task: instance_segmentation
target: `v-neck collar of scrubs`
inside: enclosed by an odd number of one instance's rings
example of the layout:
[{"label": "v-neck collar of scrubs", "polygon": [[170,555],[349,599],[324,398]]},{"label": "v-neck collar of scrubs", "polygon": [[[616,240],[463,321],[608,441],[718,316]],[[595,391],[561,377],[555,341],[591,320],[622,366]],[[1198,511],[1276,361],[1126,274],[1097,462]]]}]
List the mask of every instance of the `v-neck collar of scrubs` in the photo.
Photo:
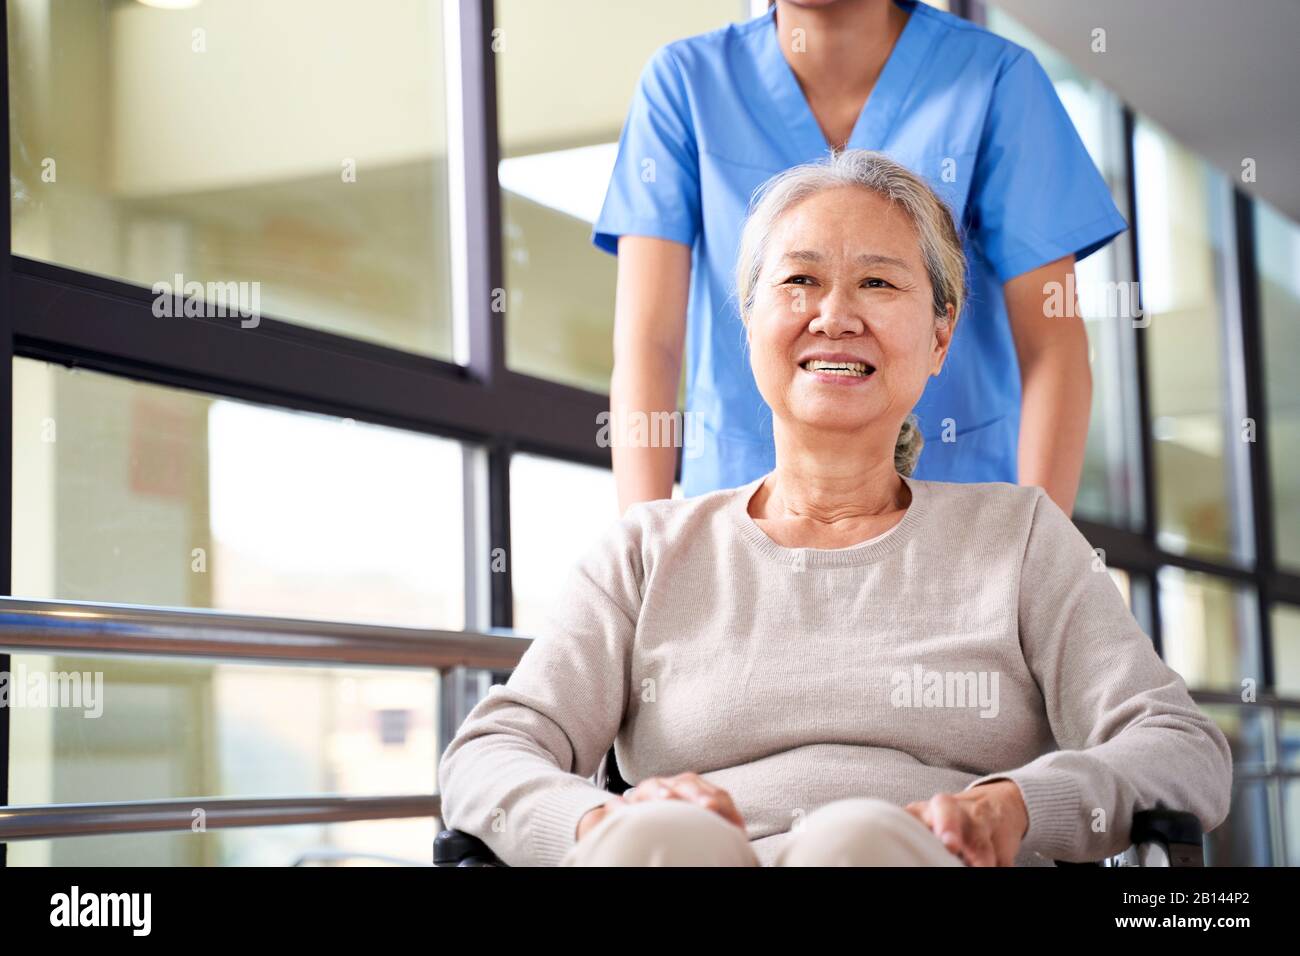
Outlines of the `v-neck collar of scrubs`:
[{"label": "v-neck collar of scrubs", "polygon": [[[914,0],[895,0],[909,15],[855,123],[847,144],[851,148],[881,149],[928,51],[933,34],[924,6]],[[793,70],[782,52],[775,26],[776,9],[773,5],[758,24],[756,56],[764,85],[787,131],[803,155],[828,153],[831,149]]]}]

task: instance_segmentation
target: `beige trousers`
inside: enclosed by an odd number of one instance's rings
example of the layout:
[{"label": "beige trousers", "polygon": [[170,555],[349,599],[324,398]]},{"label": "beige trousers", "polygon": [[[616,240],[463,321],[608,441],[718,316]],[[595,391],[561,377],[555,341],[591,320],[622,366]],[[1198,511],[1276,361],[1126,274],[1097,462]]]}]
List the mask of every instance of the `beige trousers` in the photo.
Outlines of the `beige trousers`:
[{"label": "beige trousers", "polygon": [[[629,804],[606,817],[569,850],[560,863],[564,866],[762,866],[744,831],[715,812],[686,801],[669,799]],[[876,798],[848,798],[829,803],[808,814],[791,832],[770,864],[778,866],[965,866],[924,824],[900,807]]]}]

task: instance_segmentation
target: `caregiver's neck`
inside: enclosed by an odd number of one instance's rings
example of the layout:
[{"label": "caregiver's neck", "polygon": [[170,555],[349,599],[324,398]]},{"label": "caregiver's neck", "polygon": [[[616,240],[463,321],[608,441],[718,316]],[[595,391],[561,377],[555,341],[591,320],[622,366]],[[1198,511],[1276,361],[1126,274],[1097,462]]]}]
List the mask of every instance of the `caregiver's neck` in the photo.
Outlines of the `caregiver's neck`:
[{"label": "caregiver's neck", "polygon": [[777,464],[770,477],[749,503],[751,516],[773,520],[801,518],[819,525],[867,521],[906,510],[911,494],[893,466],[894,440],[876,428],[849,436],[842,431],[824,431],[805,427],[788,428],[779,420],[773,422]]},{"label": "caregiver's neck", "polygon": [[801,6],[787,0],[777,0],[776,27],[782,51],[809,100],[843,98],[863,105],[910,16],[892,0],[836,0],[821,6]]}]

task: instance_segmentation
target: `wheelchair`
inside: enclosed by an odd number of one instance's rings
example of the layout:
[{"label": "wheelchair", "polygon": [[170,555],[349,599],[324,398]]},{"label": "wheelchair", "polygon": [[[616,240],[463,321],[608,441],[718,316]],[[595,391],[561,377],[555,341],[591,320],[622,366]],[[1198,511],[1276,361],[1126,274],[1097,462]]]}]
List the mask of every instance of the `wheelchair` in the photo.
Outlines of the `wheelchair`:
[{"label": "wheelchair", "polygon": [[[1056,861],[1057,866],[1203,867],[1203,835],[1199,820],[1189,812],[1163,808],[1135,811],[1129,837],[1131,844],[1125,851],[1105,860],[1080,863]],[[434,865],[442,867],[471,866],[509,866],[495,855],[482,840],[460,830],[444,828],[434,841]],[[612,747],[604,761],[604,788],[617,796],[630,788],[619,772]]]}]

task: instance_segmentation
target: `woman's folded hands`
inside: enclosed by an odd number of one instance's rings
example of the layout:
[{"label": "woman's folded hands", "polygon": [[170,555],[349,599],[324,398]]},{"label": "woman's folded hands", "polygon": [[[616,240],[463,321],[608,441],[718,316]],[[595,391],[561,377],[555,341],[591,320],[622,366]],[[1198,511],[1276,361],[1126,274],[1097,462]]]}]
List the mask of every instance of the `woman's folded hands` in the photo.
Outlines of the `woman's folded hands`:
[{"label": "woman's folded hands", "polygon": [[727,791],[708,782],[696,773],[688,772],[669,777],[651,777],[585,814],[581,819],[575,836],[579,840],[606,817],[633,803],[657,800],[682,800],[697,804],[715,812],[744,831],[745,823]]},{"label": "woman's folded hands", "polygon": [[[970,866],[1012,866],[1028,828],[1029,818],[1019,787],[1008,778],[989,782],[954,794],[940,793],[927,800],[910,803],[904,808],[935,834],[951,852]],[[575,838],[580,840],[607,817],[634,803],[658,800],[681,800],[697,804],[718,814],[743,830],[746,824],[727,791],[704,780],[699,774],[688,772],[669,777],[651,777],[588,812],[580,819]]]},{"label": "woman's folded hands", "polygon": [[958,856],[969,866],[1012,866],[1029,826],[1028,812],[1018,785],[1009,779],[1000,779],[979,785],[955,794],[940,793],[925,801],[915,801],[904,808],[928,827],[952,853]]}]

